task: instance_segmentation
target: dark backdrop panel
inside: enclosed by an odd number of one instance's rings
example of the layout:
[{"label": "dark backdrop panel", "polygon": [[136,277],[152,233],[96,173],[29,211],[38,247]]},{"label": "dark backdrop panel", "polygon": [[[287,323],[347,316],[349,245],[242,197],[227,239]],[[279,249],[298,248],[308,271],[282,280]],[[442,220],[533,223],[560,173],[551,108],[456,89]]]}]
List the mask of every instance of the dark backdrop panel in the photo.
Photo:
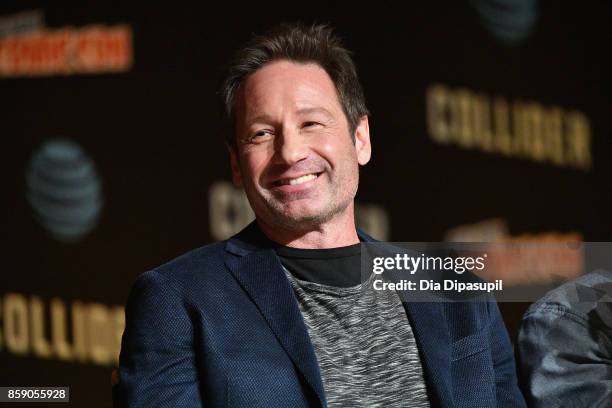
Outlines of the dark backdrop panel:
[{"label": "dark backdrop panel", "polygon": [[[388,218],[388,241],[440,241],[451,228],[494,218],[502,219],[511,234],[574,233],[589,241],[610,241],[611,208],[610,121],[611,104],[609,7],[606,2],[535,2],[537,13],[530,35],[514,44],[506,44],[489,31],[471,2],[448,1],[413,2],[407,11],[401,2],[382,1],[370,6],[340,6],[311,2],[270,9],[245,9],[233,4],[214,12],[208,7],[171,4],[161,7],[110,4],[99,1],[72,3],[60,2],[9,2],[0,6],[1,15],[38,8],[44,11],[46,27],[127,24],[133,29],[134,64],[124,73],[0,79],[0,104],[3,141],[1,221],[5,262],[0,287],[5,308],[10,294],[20,294],[28,303],[28,320],[32,321],[32,296],[40,298],[48,337],[51,329],[50,301],[57,297],[73,315],[75,302],[103,305],[106,314],[123,305],[135,276],[190,249],[217,240],[210,227],[210,188],[215,183],[230,180],[229,166],[220,131],[216,94],[230,53],[254,32],[260,32],[278,21],[331,22],[354,54],[371,111],[372,161],[362,170],[358,202],[383,208]],[[592,166],[586,170],[436,143],[427,130],[426,92],[432,84],[519,101],[527,101],[583,113],[590,123]],[[71,243],[56,239],[37,219],[27,199],[26,177],[33,155],[49,140],[60,137],[73,141],[93,162],[100,181],[103,204],[96,226],[87,234]],[[9,351],[4,337],[0,342],[0,385],[71,385],[73,406],[110,406],[110,374],[113,363],[62,361],[55,355],[42,359],[29,346],[24,356]],[[525,305],[507,304],[502,306],[509,327],[513,333]],[[0,330],[6,338],[6,319],[0,309]]]}]

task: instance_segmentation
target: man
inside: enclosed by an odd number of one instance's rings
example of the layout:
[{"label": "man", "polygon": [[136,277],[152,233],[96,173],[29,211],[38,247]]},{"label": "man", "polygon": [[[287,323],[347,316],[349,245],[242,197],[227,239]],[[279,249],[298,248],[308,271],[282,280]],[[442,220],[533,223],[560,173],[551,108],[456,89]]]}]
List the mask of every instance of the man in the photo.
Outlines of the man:
[{"label": "man", "polygon": [[360,280],[360,243],[374,240],[354,225],[354,199],[358,186],[359,166],[368,163],[371,153],[368,115],[363,94],[349,53],[327,26],[282,25],[253,40],[236,54],[223,89],[224,106],[232,127],[228,142],[234,184],[243,187],[257,219],[230,240],[204,246],[140,276],[129,295],[121,354],[119,396],[125,407],[215,406],[254,407],[426,407],[433,406],[456,407],[524,406],[517,386],[511,345],[495,303],[466,304],[402,302],[395,292],[372,293]]},{"label": "man", "polygon": [[596,270],[564,284],[553,290],[532,305],[524,315],[519,334],[519,350],[522,384],[530,406],[546,408],[565,407],[608,407],[612,405],[612,272],[605,270]]}]

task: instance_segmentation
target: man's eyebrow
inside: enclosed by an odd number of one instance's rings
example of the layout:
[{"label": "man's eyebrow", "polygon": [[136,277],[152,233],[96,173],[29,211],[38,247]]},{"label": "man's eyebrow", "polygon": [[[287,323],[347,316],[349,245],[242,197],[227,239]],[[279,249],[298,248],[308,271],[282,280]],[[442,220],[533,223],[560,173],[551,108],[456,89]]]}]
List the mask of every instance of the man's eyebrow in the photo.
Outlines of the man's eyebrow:
[{"label": "man's eyebrow", "polygon": [[272,118],[267,114],[261,114],[251,118],[247,118],[246,123],[250,125],[254,123],[259,123],[263,122],[264,123],[268,123],[272,121]]},{"label": "man's eyebrow", "polygon": [[[297,115],[305,115],[315,113],[320,113],[326,116],[331,119],[333,119],[332,113],[328,110],[324,108],[320,107],[314,107],[310,108],[302,108],[297,111]],[[266,114],[260,114],[246,120],[247,125],[251,125],[255,123],[269,123],[274,121],[270,115]]]},{"label": "man's eyebrow", "polygon": [[333,116],[330,111],[324,108],[320,107],[315,107],[313,108],[303,108],[298,110],[297,113],[301,115],[304,115],[312,113],[321,113],[328,117],[329,118],[333,118]]}]

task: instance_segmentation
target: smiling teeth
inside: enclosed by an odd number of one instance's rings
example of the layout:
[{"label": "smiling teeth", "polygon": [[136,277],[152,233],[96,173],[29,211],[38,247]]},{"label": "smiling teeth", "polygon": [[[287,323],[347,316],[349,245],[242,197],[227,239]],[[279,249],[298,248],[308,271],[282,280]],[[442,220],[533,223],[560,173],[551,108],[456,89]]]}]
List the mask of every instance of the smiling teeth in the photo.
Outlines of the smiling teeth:
[{"label": "smiling teeth", "polygon": [[295,179],[291,179],[288,184],[293,185],[295,185],[303,183],[317,178],[317,175],[313,174],[309,174],[297,178]]}]

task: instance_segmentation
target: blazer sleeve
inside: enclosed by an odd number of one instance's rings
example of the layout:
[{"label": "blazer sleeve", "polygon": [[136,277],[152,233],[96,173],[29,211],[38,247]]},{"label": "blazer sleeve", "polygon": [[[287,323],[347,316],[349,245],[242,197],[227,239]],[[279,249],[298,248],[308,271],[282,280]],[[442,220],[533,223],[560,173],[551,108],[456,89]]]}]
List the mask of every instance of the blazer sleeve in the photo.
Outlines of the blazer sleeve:
[{"label": "blazer sleeve", "polygon": [[154,269],[139,276],[131,289],[126,306],[126,326],[122,337],[119,368],[118,400],[122,408],[179,407],[198,408],[203,406],[198,379],[198,375],[193,340],[193,326],[180,291]]},{"label": "blazer sleeve", "polygon": [[498,407],[506,407],[511,408],[526,407],[525,399],[519,388],[516,369],[514,354],[511,342],[498,306],[496,301],[492,300],[489,304],[489,309],[491,325],[491,346],[492,358],[495,372],[496,394]]}]

